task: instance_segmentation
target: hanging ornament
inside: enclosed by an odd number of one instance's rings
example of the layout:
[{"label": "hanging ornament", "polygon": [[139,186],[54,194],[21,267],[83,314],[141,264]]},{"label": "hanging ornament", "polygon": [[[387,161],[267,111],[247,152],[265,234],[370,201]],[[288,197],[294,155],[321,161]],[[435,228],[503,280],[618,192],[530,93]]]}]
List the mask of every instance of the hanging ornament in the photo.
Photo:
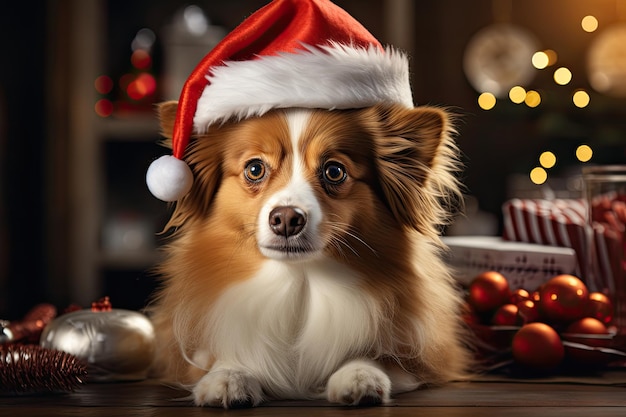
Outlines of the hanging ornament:
[{"label": "hanging ornament", "polygon": [[67,392],[75,390],[79,385],[83,383],[86,375],[86,368],[82,362],[72,355],[67,353],[43,348],[36,345],[0,345],[0,395],[20,395],[40,393],[46,393]]},{"label": "hanging ornament", "polygon": [[137,380],[145,378],[153,359],[156,347],[154,329],[150,321],[143,314],[133,311],[113,308],[106,297],[92,305],[92,309],[84,309],[65,314],[52,321],[45,329],[41,336],[41,345],[47,348],[60,350],[74,355],[87,362],[90,379],[107,381],[116,380]]},{"label": "hanging ornament", "polygon": [[474,89],[480,93],[488,92],[499,98],[506,97],[512,87],[528,85],[534,78],[536,71],[532,64],[532,56],[539,48],[539,43],[533,34],[526,29],[511,23],[512,7],[512,0],[492,0],[493,15],[495,23],[483,28],[471,37],[465,49],[463,60],[463,68],[467,78]]}]

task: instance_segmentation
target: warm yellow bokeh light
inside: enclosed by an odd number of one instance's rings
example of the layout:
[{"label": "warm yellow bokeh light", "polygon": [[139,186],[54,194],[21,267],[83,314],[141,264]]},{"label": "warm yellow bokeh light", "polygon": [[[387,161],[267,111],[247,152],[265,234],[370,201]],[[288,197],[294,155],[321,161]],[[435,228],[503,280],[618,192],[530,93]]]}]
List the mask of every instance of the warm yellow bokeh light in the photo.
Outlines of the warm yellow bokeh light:
[{"label": "warm yellow bokeh light", "polygon": [[482,110],[489,110],[493,108],[495,106],[496,102],[496,98],[492,93],[486,92],[479,95],[478,99],[478,103]]},{"label": "warm yellow bokeh light", "polygon": [[589,15],[583,18],[581,22],[581,25],[584,31],[590,33],[595,31],[598,27],[598,21],[596,17]]},{"label": "warm yellow bokeh light", "polygon": [[557,61],[558,57],[556,51],[549,49],[542,51],[538,51],[533,54],[531,61],[534,67],[538,69],[544,69],[549,66],[554,65]]},{"label": "warm yellow bokeh light", "polygon": [[539,185],[545,183],[547,179],[547,173],[544,168],[538,167],[536,167],[531,170],[530,174],[530,178],[532,182]]},{"label": "warm yellow bokeh light", "polygon": [[559,67],[554,73],[554,79],[556,83],[560,85],[564,85],[568,84],[571,80],[572,79],[572,75],[571,71],[567,68],[563,67]]},{"label": "warm yellow bokeh light", "polygon": [[548,66],[550,66],[555,65],[558,59],[558,55],[555,50],[549,49],[547,49],[543,51],[547,56],[548,58]]},{"label": "warm yellow bokeh light", "polygon": [[576,156],[579,161],[583,162],[587,162],[592,159],[593,153],[593,152],[591,148],[587,145],[580,145],[576,150]]},{"label": "warm yellow bokeh light", "polygon": [[526,91],[523,87],[519,86],[515,86],[510,89],[509,93],[509,97],[512,102],[516,104],[518,104],[523,103],[526,97]]},{"label": "warm yellow bokeh light", "polygon": [[586,91],[582,90],[577,90],[573,95],[572,99],[575,106],[580,108],[584,108],[585,107],[589,104],[590,100],[590,96],[589,95]]},{"label": "warm yellow bokeh light", "polygon": [[531,90],[527,92],[527,93],[524,101],[527,106],[533,108],[538,106],[541,102],[541,97],[540,95],[537,91]]},{"label": "warm yellow bokeh light", "polygon": [[547,169],[554,167],[556,163],[556,156],[553,152],[547,151],[545,151],[540,155],[539,160],[541,166]]},{"label": "warm yellow bokeh light", "polygon": [[532,63],[535,68],[540,69],[544,69],[548,66],[549,62],[549,58],[547,54],[543,51],[538,51],[533,54],[532,59]]}]

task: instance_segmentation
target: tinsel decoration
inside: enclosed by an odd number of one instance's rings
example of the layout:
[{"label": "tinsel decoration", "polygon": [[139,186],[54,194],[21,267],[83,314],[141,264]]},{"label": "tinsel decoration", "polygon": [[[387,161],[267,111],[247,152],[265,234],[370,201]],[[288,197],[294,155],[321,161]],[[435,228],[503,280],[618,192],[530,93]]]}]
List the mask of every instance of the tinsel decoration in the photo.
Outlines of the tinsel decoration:
[{"label": "tinsel decoration", "polygon": [[15,343],[19,342],[28,343],[38,343],[41,334],[43,330],[57,315],[57,309],[52,305],[47,303],[43,303],[37,305],[27,312],[27,314],[20,320],[10,321],[0,320],[0,343]]},{"label": "tinsel decoration", "polygon": [[84,382],[87,371],[85,365],[74,356],[64,352],[43,348],[37,345],[0,345],[0,395],[24,395],[46,393],[60,393],[73,391]]}]

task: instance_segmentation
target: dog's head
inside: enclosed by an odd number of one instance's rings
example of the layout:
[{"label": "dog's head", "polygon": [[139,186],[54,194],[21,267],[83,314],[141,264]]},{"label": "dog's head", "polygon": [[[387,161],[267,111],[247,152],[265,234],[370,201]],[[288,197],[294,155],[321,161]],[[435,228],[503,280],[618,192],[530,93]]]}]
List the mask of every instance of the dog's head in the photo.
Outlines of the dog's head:
[{"label": "dog's head", "polygon": [[[344,257],[371,251],[378,252],[382,246],[392,246],[399,232],[409,228],[434,238],[449,214],[446,209],[451,197],[457,197],[458,189],[454,174],[456,167],[456,149],[450,138],[452,129],[447,111],[428,107],[408,108],[392,105],[381,105],[363,109],[334,111],[303,109],[274,110],[262,116],[211,127],[208,133],[195,137],[186,153],[186,160],[194,173],[194,184],[190,193],[177,203],[169,225],[182,231],[212,219],[213,226],[237,235],[239,249],[254,245],[265,258],[294,261],[311,259],[330,253]],[[163,136],[171,137],[177,102],[167,102],[159,106]]]}]

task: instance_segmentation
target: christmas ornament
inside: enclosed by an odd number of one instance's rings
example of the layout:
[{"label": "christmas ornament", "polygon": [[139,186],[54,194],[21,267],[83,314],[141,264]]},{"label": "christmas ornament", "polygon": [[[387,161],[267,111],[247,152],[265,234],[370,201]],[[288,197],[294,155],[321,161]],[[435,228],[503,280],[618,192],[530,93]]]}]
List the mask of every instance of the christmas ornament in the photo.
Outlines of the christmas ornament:
[{"label": "christmas ornament", "polygon": [[103,380],[136,380],[145,378],[155,352],[155,338],[153,326],[146,316],[134,311],[112,308],[107,298],[99,303],[95,303],[92,310],[86,309],[72,312],[59,317],[47,326],[41,336],[41,345],[47,348],[60,350],[74,355],[87,362],[90,379]]},{"label": "christmas ornament", "polygon": [[528,300],[530,299],[531,295],[528,291],[522,288],[518,288],[512,292],[510,299],[510,303],[516,305],[523,301]]},{"label": "christmas ornament", "polygon": [[185,151],[192,137],[203,133],[215,125],[231,119],[238,120],[260,115],[277,108],[353,109],[368,107],[378,103],[393,103],[410,108],[414,108],[409,78],[408,60],[405,54],[390,48],[384,48],[378,40],[346,12],[328,1],[276,0],[262,8],[247,19],[225,37],[203,58],[187,79],[180,94],[172,140],[172,154],[158,158],[147,172],[146,181],[154,196],[165,201],[177,201],[188,193],[193,179],[191,170],[184,161]]},{"label": "christmas ornament", "polygon": [[570,324],[562,335],[564,342],[565,349],[568,359],[578,365],[587,366],[596,366],[607,363],[615,359],[612,349],[608,349],[612,344],[613,340],[613,336],[602,322],[592,317],[586,317]]},{"label": "christmas ornament", "polygon": [[540,318],[539,308],[535,302],[530,300],[526,300],[517,304],[518,311],[517,318],[517,323],[522,325],[525,324],[538,321]]},{"label": "christmas ornament", "polygon": [[513,326],[517,324],[518,320],[518,306],[514,304],[504,304],[497,309],[492,318],[491,322],[493,325],[508,326]]},{"label": "christmas ornament", "polygon": [[54,350],[46,349],[36,345],[0,345],[0,394],[7,395],[16,395],[40,393],[66,392],[75,390],[83,382],[86,375],[86,368],[84,364],[71,354]]},{"label": "christmas ornament", "polygon": [[38,342],[40,335],[44,328],[56,315],[57,311],[55,307],[50,304],[43,303],[37,305],[27,312],[27,313],[22,319],[17,321],[5,321],[1,322],[0,337],[0,343],[32,342],[34,343]]},{"label": "christmas ornament", "polygon": [[598,292],[593,292],[589,294],[589,300],[586,311],[585,315],[600,320],[603,324],[608,324],[612,321],[613,317],[613,306],[611,301],[609,297],[602,293]]},{"label": "christmas ornament", "polygon": [[515,335],[512,342],[512,353],[517,363],[531,368],[538,371],[549,371],[554,369],[560,364],[564,357],[564,347],[558,333],[551,327],[545,323],[535,322],[523,326]]},{"label": "christmas ornament", "polygon": [[590,317],[586,317],[572,323],[568,326],[563,334],[563,339],[571,342],[583,344],[594,347],[609,347],[612,342],[612,336],[609,332],[605,324],[594,318]]},{"label": "christmas ornament", "polygon": [[587,306],[589,293],[587,288],[583,282],[575,276],[565,274],[554,277],[541,288],[539,301],[541,312],[547,319],[557,322],[571,322],[584,316]]},{"label": "christmas ornament", "polygon": [[469,289],[468,302],[474,309],[480,313],[488,312],[496,309],[507,302],[511,297],[508,281],[502,274],[494,271],[488,271],[479,275],[472,280]]}]

